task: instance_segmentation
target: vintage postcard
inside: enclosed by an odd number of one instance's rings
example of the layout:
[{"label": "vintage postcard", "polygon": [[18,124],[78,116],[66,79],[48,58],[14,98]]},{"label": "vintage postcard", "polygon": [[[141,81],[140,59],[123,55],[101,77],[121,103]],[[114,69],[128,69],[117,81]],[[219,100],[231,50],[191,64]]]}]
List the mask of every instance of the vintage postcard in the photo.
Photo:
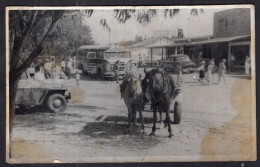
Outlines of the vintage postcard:
[{"label": "vintage postcard", "polygon": [[221,5],[219,6],[183,6],[89,7],[6,7],[6,70],[7,90],[6,95],[7,107],[6,162],[11,163],[56,163],[75,162],[80,163],[109,162],[164,162],[197,161],[256,161],[256,100],[255,77],[255,9],[253,5]]}]

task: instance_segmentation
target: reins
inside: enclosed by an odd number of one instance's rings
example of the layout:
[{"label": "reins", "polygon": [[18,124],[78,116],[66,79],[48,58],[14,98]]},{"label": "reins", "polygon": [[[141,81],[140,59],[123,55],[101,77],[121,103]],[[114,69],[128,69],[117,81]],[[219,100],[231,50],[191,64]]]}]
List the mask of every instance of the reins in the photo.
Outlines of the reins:
[{"label": "reins", "polygon": [[[163,72],[160,72],[161,76],[162,74],[163,80],[163,88],[164,88],[162,92],[158,93],[160,94],[160,97],[156,100],[155,101],[156,97],[155,98],[154,93],[150,88],[151,87],[153,87],[153,82],[153,78],[151,77],[147,78],[149,79],[149,84],[152,84],[152,85],[149,85],[149,88],[148,90],[144,90],[149,93],[150,93],[151,97],[151,100],[155,103],[156,103],[160,102],[163,98],[163,93],[164,95],[167,91],[168,86],[167,85],[165,82],[166,82],[166,78]],[[152,79],[152,83],[151,81]]]}]

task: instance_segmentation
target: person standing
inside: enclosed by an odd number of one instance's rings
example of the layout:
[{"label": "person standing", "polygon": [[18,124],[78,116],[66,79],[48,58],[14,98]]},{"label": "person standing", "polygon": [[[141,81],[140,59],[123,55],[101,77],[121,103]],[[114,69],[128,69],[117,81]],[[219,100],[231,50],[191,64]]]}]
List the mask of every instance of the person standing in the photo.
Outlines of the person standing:
[{"label": "person standing", "polygon": [[177,66],[177,82],[178,86],[182,86],[181,85],[183,81],[182,74],[183,69],[180,61]]},{"label": "person standing", "polygon": [[35,68],[35,79],[38,80],[45,80],[45,76],[44,75],[41,71],[40,68],[41,68],[40,65],[37,65]]},{"label": "person standing", "polygon": [[56,76],[56,65],[55,60],[56,59],[52,58],[50,64],[51,62],[51,79],[54,79]]},{"label": "person standing", "polygon": [[116,83],[119,83],[119,78],[118,74],[119,70],[119,60],[117,60],[114,64],[114,69],[116,81]]},{"label": "person standing", "polygon": [[213,62],[215,61],[210,61],[207,69],[207,77],[208,85],[211,85],[212,81],[212,79],[215,77],[213,77],[214,63]]},{"label": "person standing", "polygon": [[65,72],[66,62],[65,64],[65,59],[62,59],[61,64],[61,69],[64,73]]},{"label": "person standing", "polygon": [[250,72],[251,60],[249,56],[247,54],[245,62],[245,74],[248,75],[250,74]]},{"label": "person standing", "polygon": [[223,77],[224,82],[226,82],[225,75],[226,71],[226,67],[225,62],[226,64],[226,59],[223,59],[221,63],[219,65],[219,76],[218,85]]},{"label": "person standing", "polygon": [[79,86],[80,76],[80,75],[77,70],[75,76],[77,88]]},{"label": "person standing", "polygon": [[205,61],[202,61],[200,66],[198,67],[199,75],[199,81],[201,82],[205,77]]},{"label": "person standing", "polygon": [[49,59],[46,59],[46,61],[44,65],[44,71],[45,77],[46,79],[50,79],[51,78],[51,74],[52,66],[50,62],[49,63]]}]

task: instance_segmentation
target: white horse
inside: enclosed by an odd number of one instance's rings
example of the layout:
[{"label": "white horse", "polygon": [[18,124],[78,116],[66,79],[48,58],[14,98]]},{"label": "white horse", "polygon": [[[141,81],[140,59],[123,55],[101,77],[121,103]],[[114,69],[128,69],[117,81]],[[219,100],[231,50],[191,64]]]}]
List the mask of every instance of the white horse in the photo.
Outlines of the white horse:
[{"label": "white horse", "polygon": [[141,123],[141,127],[143,134],[144,132],[144,127],[142,111],[143,101],[143,94],[141,84],[141,78],[140,74],[139,76],[135,74],[128,74],[120,86],[121,98],[123,98],[126,105],[128,109],[128,119],[129,131],[133,130],[132,129],[132,123],[133,123],[135,127],[136,123],[136,114],[137,110],[139,112],[139,116]]}]

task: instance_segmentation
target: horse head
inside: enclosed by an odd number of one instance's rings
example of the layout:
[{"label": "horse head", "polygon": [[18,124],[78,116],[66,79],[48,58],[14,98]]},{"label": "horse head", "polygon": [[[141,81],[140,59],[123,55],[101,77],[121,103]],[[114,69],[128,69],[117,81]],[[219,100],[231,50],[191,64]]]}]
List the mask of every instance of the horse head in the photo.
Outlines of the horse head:
[{"label": "horse head", "polygon": [[132,75],[128,75],[124,80],[120,86],[121,90],[121,94],[123,98],[127,97],[130,98],[134,97],[135,98],[142,93],[142,89],[140,80],[140,76],[138,77],[137,75],[131,74]]},{"label": "horse head", "polygon": [[157,100],[161,98],[162,94],[166,92],[167,90],[167,86],[165,83],[165,78],[164,73],[157,69],[154,69],[148,72],[146,70],[145,74],[146,74],[144,79],[142,81],[142,88],[144,96],[143,97],[143,101],[146,102],[152,101],[157,99]]}]

